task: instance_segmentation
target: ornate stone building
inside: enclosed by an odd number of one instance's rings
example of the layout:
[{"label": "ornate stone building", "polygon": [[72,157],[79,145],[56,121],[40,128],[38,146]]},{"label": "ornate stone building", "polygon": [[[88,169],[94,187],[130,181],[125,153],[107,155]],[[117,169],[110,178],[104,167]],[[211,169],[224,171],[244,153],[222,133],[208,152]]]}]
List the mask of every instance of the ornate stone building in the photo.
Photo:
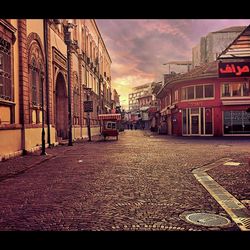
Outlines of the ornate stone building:
[{"label": "ornate stone building", "polygon": [[[93,111],[90,116],[91,131],[92,135],[99,133],[98,113],[111,112],[111,59],[105,45],[95,21],[91,19],[78,19],[74,20],[64,19],[0,19],[0,159],[7,158],[40,148],[42,128],[44,128],[46,145],[56,144],[63,139],[68,139],[70,126],[72,126],[72,136],[73,140],[80,138],[87,137],[86,121],[87,117],[83,109],[83,104],[87,97],[93,102]],[[69,107],[69,99],[71,99],[71,109]],[[67,47],[67,39],[71,41]],[[71,33],[66,34],[67,30]],[[68,111],[71,110],[71,116]]]}]

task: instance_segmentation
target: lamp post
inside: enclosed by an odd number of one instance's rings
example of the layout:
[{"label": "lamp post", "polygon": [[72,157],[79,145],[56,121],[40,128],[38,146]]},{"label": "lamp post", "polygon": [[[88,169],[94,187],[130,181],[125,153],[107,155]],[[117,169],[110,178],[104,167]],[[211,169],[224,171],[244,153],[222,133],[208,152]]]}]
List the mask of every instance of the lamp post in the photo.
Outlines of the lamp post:
[{"label": "lamp post", "polygon": [[[89,107],[86,109],[86,107],[85,106],[84,109],[85,110],[87,110],[87,125],[88,137],[89,138],[88,141],[91,141],[91,134],[90,119],[90,111],[89,113],[90,107]],[[85,92],[87,96],[87,102],[89,101],[89,97],[91,92],[91,88],[86,87],[83,89],[87,92]]]},{"label": "lamp post", "polygon": [[40,77],[40,79],[42,88],[41,92],[42,90],[41,100],[42,98],[41,102],[42,110],[42,150],[41,155],[46,155],[45,148],[45,136],[44,121],[44,78],[42,74]]},{"label": "lamp post", "polygon": [[63,27],[64,27],[64,39],[67,46],[67,69],[68,75],[67,73],[68,85],[68,133],[69,137],[68,146],[72,146],[73,145],[72,140],[72,118],[71,99],[71,72],[70,68],[71,50],[72,41],[71,38],[71,30],[73,29],[74,25],[74,24],[68,21]]}]

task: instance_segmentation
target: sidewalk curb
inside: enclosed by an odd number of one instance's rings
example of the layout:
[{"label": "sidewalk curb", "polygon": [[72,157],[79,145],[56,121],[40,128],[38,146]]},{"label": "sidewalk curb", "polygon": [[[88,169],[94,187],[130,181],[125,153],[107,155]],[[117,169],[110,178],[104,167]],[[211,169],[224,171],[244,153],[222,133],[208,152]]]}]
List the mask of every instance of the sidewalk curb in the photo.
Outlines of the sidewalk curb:
[{"label": "sidewalk curb", "polygon": [[227,213],[240,229],[242,231],[250,231],[250,216],[247,208],[231,194],[219,184],[209,175],[205,172],[231,160],[233,160],[229,158],[223,158],[212,163],[199,168],[192,171],[193,175],[197,180],[210,194],[219,204]]},{"label": "sidewalk curb", "polygon": [[45,162],[56,157],[56,155],[47,155],[47,158],[41,159],[41,160],[34,163],[19,171],[17,171],[13,173],[0,176],[0,182],[1,182],[7,179],[16,177],[17,176],[24,173],[28,170]]}]

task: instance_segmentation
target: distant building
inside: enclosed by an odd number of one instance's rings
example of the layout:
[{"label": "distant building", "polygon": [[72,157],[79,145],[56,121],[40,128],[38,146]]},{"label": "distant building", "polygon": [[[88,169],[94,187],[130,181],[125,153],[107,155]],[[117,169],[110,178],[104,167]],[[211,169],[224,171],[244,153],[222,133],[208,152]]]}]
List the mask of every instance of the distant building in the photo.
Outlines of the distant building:
[{"label": "distant building", "polygon": [[112,95],[112,101],[111,99],[112,105],[112,112],[115,112],[113,111],[118,109],[120,110],[121,106],[120,105],[120,96],[115,88],[114,90],[113,88]]},{"label": "distant building", "polygon": [[134,92],[129,94],[129,111],[131,114],[131,122],[135,123],[136,122],[140,128],[144,128],[147,129],[151,128],[153,123],[153,127],[155,127],[156,122],[155,121],[155,114],[158,110],[158,103],[154,95],[158,92],[162,85],[162,82],[151,82],[153,83],[144,84],[140,86],[133,88]]},{"label": "distant building", "polygon": [[221,52],[243,31],[246,27],[244,26],[234,26],[217,31],[208,33],[205,37],[201,37],[200,42],[199,44],[192,48],[192,66],[194,69],[194,67],[202,65],[202,64],[214,61]]},{"label": "distant building", "polygon": [[129,94],[129,111],[138,111],[140,107],[138,99],[143,96],[149,95],[151,96],[153,92],[155,87],[159,85],[159,83],[153,82],[151,83],[149,83],[138,86],[133,88],[133,92]]}]

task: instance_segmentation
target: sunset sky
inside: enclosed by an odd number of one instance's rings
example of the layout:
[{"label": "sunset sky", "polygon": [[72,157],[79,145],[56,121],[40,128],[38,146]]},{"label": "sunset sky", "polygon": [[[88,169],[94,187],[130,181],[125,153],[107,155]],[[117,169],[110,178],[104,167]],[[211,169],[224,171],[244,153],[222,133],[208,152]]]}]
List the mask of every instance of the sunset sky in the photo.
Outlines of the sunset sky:
[{"label": "sunset sky", "polygon": [[169,61],[178,60],[191,60],[192,48],[199,43],[201,36],[205,36],[210,32],[233,26],[246,26],[250,24],[250,19],[231,19],[227,20],[219,19],[201,19],[162,19],[158,20],[154,19],[97,19],[96,21],[103,38],[112,60],[111,70],[112,74],[112,88],[116,89],[120,95],[120,100],[121,104],[124,108],[128,108],[128,95],[133,87],[146,83],[154,81],[161,81],[164,73],[168,73],[168,67],[161,64]]}]

